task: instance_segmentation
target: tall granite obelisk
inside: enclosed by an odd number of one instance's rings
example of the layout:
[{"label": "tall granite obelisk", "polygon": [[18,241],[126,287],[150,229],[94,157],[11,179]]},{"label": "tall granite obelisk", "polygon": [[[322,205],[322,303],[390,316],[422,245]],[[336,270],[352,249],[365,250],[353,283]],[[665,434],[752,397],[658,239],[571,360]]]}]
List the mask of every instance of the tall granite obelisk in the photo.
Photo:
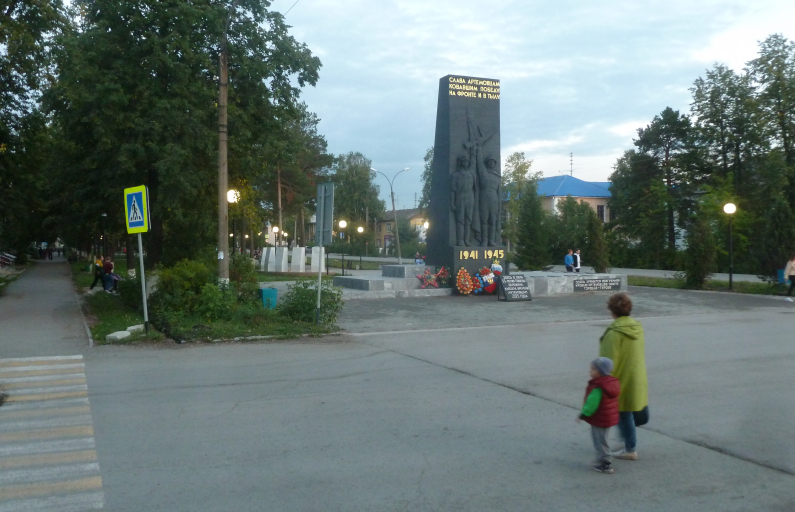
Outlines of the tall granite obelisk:
[{"label": "tall granite obelisk", "polygon": [[502,193],[501,186],[499,80],[449,75],[440,79],[429,211],[429,226],[427,236],[427,260],[437,267],[445,266],[455,273],[462,266],[472,273],[498,259],[504,264],[504,248],[501,233]]}]

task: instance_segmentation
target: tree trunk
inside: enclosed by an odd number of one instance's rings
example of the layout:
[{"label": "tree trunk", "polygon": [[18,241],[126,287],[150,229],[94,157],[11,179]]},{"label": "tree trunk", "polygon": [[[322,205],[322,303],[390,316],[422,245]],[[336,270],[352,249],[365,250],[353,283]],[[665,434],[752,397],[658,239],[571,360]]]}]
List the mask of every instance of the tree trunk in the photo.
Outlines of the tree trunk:
[{"label": "tree trunk", "polygon": [[305,216],[304,207],[302,206],[300,210],[300,224],[301,226],[300,231],[300,235],[301,247],[307,247],[306,238],[306,229]]},{"label": "tree trunk", "polygon": [[277,168],[277,186],[278,204],[279,226],[279,231],[276,237],[277,246],[278,242],[283,239],[283,215],[282,204],[281,181],[281,170],[279,165]]}]

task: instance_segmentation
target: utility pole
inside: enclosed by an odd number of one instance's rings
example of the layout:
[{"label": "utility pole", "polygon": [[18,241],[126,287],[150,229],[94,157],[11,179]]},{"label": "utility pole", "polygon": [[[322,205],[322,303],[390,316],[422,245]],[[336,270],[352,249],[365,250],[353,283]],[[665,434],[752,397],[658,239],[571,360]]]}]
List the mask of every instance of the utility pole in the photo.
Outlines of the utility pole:
[{"label": "utility pole", "polygon": [[227,154],[228,146],[228,128],[227,124],[228,112],[227,102],[228,96],[228,32],[233,13],[239,0],[234,0],[226,19],[221,41],[219,57],[219,86],[218,109],[218,239],[217,244],[219,281],[225,284],[229,282],[229,268],[228,217],[228,205],[227,200],[228,178]]},{"label": "utility pole", "polygon": [[400,245],[399,232],[396,212],[395,201],[395,196],[393,186],[394,181],[399,174],[410,169],[408,167],[395,174],[391,181],[384,173],[383,173],[373,168],[371,170],[383,175],[387,180],[390,185],[390,191],[393,209],[393,217],[395,224],[395,231],[397,248],[398,256],[398,263],[402,265],[402,256],[400,250]]}]

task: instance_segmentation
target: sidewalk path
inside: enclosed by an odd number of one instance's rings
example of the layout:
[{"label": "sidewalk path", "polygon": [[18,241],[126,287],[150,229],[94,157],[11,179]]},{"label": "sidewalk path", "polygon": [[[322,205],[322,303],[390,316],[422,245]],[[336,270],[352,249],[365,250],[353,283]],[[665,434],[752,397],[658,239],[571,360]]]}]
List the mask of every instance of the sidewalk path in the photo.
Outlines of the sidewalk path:
[{"label": "sidewalk path", "polygon": [[80,312],[68,266],[64,257],[54,257],[53,261],[38,261],[20,277],[9,285],[0,297],[0,358],[54,356],[83,354],[88,342],[82,316]]}]

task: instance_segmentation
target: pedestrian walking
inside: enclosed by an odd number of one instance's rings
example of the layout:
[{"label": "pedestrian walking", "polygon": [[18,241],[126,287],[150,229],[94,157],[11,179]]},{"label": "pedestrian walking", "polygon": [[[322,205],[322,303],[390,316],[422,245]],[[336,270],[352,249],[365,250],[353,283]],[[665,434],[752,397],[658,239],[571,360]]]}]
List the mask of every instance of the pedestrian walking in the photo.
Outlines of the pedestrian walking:
[{"label": "pedestrian walking", "polygon": [[791,297],[792,293],[795,288],[795,253],[793,253],[790,258],[786,265],[785,270],[785,275],[788,277],[790,284],[787,294],[786,300],[793,303],[793,299]]},{"label": "pedestrian walking", "polygon": [[564,258],[564,262],[566,269],[567,272],[573,272],[573,267],[574,261],[573,254],[573,250],[569,249],[568,252]]},{"label": "pedestrian walking", "polygon": [[614,363],[613,376],[620,381],[621,393],[618,400],[619,420],[619,431],[624,443],[624,448],[613,454],[617,459],[638,460],[636,427],[648,422],[648,387],[645,357],[645,344],[643,327],[639,322],[629,316],[633,305],[629,296],[623,291],[608,298],[607,306],[614,320],[600,339],[599,356],[611,359]]},{"label": "pedestrian walking", "polygon": [[575,272],[579,273],[581,268],[581,253],[580,249],[578,249],[574,252],[573,256],[574,260],[574,268]]},{"label": "pedestrian walking", "polygon": [[104,276],[103,278],[104,270],[104,257],[98,257],[95,261],[93,265],[94,275],[94,279],[89,289],[92,290],[97,283],[101,281],[104,289]]},{"label": "pedestrian walking", "polygon": [[607,436],[609,429],[619,423],[618,397],[620,396],[620,385],[619,380],[610,375],[613,369],[613,363],[609,358],[600,357],[591,362],[590,377],[586,390],[582,409],[578,421],[583,420],[590,424],[592,441],[598,457],[598,464],[594,466],[594,470],[604,473],[613,473],[612,456],[608,442]]}]

